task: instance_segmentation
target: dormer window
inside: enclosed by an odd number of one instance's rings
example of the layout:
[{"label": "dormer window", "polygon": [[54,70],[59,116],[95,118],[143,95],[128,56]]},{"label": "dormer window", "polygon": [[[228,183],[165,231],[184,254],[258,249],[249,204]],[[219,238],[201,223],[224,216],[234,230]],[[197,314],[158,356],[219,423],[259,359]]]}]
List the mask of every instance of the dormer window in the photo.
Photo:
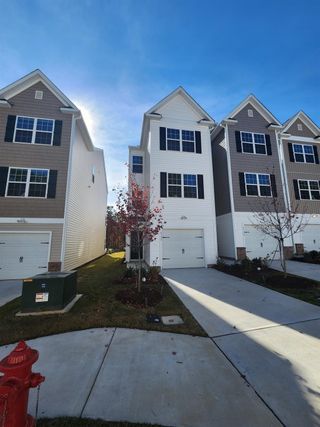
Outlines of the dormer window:
[{"label": "dormer window", "polygon": [[25,117],[21,116],[17,116],[16,121],[14,136],[13,142],[22,143],[52,145],[54,126],[54,120],[48,119]]},{"label": "dormer window", "polygon": [[135,173],[143,173],[143,157],[141,156],[134,155],[132,158],[132,172]]}]

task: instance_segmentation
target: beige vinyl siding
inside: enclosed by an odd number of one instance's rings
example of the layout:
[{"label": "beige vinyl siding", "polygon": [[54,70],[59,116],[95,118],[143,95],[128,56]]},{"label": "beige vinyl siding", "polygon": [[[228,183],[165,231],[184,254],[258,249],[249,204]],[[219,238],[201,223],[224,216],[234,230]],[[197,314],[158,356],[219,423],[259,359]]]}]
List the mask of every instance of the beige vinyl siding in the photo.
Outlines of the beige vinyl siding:
[{"label": "beige vinyl siding", "polygon": [[9,224],[3,223],[5,224],[0,224],[0,231],[13,232],[30,232],[35,231],[52,232],[51,244],[50,257],[50,262],[61,262],[61,249],[63,229],[63,224]]},{"label": "beige vinyl siding", "polygon": [[[43,199],[11,198],[1,197],[0,210],[0,217],[12,217],[63,218],[64,214],[66,185],[68,165],[71,127],[71,115],[62,114],[60,109],[63,105],[52,93],[45,85],[39,82],[17,95],[10,99],[11,108],[0,108],[0,166],[29,167],[58,170],[58,175],[56,193],[56,199]],[[34,144],[27,144],[4,142],[5,133],[8,115],[19,115],[31,117],[44,118],[63,121],[62,133],[60,146],[53,146]],[[35,100],[35,90],[43,90],[43,100]]]},{"label": "beige vinyl siding", "polygon": [[[314,134],[300,119],[296,119],[292,125],[290,126],[286,132],[292,135],[297,136],[314,138],[315,135]],[[302,131],[298,130],[298,125],[299,123],[302,127]]]},{"label": "beige vinyl siding", "polygon": [[[93,151],[88,151],[76,124],[75,129],[75,138],[73,144],[71,157],[70,184],[69,195],[67,203],[64,266],[65,271],[78,267],[103,254],[105,249],[105,218],[107,203],[107,190],[104,165],[103,151],[96,149]],[[95,184],[92,183],[92,167],[95,167]]]},{"label": "beige vinyl siding", "polygon": [[[238,123],[234,125],[228,125],[229,144],[230,150],[231,165],[234,199],[234,209],[239,212],[256,211],[261,210],[261,202],[259,197],[246,197],[240,195],[239,172],[251,172],[273,174],[275,175],[278,196],[283,202],[283,208],[285,210],[280,169],[280,165],[275,131],[268,129],[269,122],[262,117],[260,113],[249,103],[233,118],[238,119]],[[239,153],[236,148],[235,131],[252,132],[267,134],[270,136],[272,155],[260,155],[244,153]],[[253,109],[253,117],[248,117],[248,109]]]}]

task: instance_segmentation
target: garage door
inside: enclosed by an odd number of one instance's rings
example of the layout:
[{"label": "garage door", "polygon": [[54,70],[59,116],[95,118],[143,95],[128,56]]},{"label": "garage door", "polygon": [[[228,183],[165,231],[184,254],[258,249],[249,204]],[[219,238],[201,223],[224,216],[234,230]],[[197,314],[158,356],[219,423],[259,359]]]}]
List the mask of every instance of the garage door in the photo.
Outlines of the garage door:
[{"label": "garage door", "polygon": [[271,258],[278,259],[279,257],[279,253],[277,245],[277,241],[273,238],[264,234],[253,226],[244,226],[244,232],[246,252],[249,259],[270,256]]},{"label": "garage door", "polygon": [[45,272],[47,271],[49,249],[50,243],[50,233],[0,233],[0,280],[9,279],[21,279]]},{"label": "garage door", "polygon": [[186,230],[178,229],[171,229],[169,230],[163,230],[162,235],[162,264],[163,268],[177,268],[200,267],[204,267],[204,247],[203,230],[199,229]]},{"label": "garage door", "polygon": [[303,238],[303,242],[305,251],[309,251],[313,250],[320,251],[320,225],[312,225],[308,224],[305,228],[302,234]]}]

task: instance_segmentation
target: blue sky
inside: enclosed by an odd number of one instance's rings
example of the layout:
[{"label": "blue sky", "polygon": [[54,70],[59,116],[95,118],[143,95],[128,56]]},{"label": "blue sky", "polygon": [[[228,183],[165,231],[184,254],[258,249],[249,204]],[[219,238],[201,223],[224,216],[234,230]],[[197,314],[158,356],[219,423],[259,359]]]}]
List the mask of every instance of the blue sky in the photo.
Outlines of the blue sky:
[{"label": "blue sky", "polygon": [[105,149],[109,188],[125,183],[127,154],[127,145],[138,145],[143,113],[178,86],[182,85],[215,120],[219,121],[250,93],[254,93],[273,113],[281,122],[302,109],[320,125],[320,28],[319,24],[320,0],[236,1],[152,0],[0,0],[2,23],[0,30],[0,88],[39,67],[64,93],[82,109],[95,144]]}]

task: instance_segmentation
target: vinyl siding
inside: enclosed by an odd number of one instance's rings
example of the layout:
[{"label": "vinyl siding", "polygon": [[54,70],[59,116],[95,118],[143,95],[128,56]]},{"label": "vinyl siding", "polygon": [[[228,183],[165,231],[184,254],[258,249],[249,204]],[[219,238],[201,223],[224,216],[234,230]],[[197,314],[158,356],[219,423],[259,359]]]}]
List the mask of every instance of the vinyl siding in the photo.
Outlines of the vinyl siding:
[{"label": "vinyl siding", "polygon": [[[278,196],[279,200],[284,200],[283,195],[279,158],[275,131],[267,128],[269,124],[253,106],[249,102],[234,118],[238,120],[238,123],[234,125],[228,125],[229,143],[231,163],[232,179],[233,185],[234,209],[239,212],[256,211],[261,210],[261,200],[257,197],[248,197],[240,195],[239,177],[239,172],[250,172],[274,174],[276,181]],[[243,153],[238,153],[236,149],[235,131],[244,131],[268,134],[270,137],[272,152],[272,156],[264,155],[259,155]],[[248,117],[247,109],[253,109],[253,117]],[[284,210],[284,202],[283,207]]]},{"label": "vinyl siding", "polygon": [[[58,171],[58,176],[56,192],[56,199],[50,199],[7,198],[3,197],[0,198],[0,217],[17,217],[60,218],[64,217],[65,198],[68,164],[71,126],[71,116],[61,113],[60,109],[63,105],[52,93],[46,86],[39,82],[9,100],[12,105],[10,109],[4,108],[0,108],[0,166],[31,167],[40,168],[53,169]],[[33,117],[46,118],[63,121],[61,141],[61,146],[51,146],[32,144],[25,144],[4,142],[5,132],[8,115],[20,115]],[[43,90],[43,100],[37,100],[34,98],[35,94],[35,90]]]},{"label": "vinyl siding", "polygon": [[[216,262],[217,250],[215,210],[211,145],[209,128],[205,126],[201,126],[196,122],[201,118],[179,94],[156,112],[162,113],[162,120],[150,120],[150,129],[151,139],[149,147],[150,151],[150,184],[153,188],[152,195],[156,201],[160,198],[160,172],[187,174],[202,174],[204,181],[204,199],[172,198],[168,197],[160,199],[164,207],[163,216],[166,222],[165,229],[204,229],[205,265]],[[159,127],[201,131],[202,154],[185,152],[167,151],[161,151],[159,147]],[[149,264],[161,265],[162,261],[161,244],[161,235],[150,244]]]},{"label": "vinyl siding", "polygon": [[29,231],[27,232],[34,231],[52,232],[51,246],[50,255],[50,262],[61,262],[61,249],[63,230],[63,224],[5,224],[0,223],[0,231],[22,232]]},{"label": "vinyl siding", "polygon": [[[107,204],[107,188],[105,175],[103,151],[97,149],[89,152],[76,124],[74,139],[71,156],[70,185],[69,197],[67,202],[65,244],[64,269],[69,270],[77,267],[103,254],[105,249],[105,219]],[[95,184],[92,183],[92,167],[95,166]]]},{"label": "vinyl siding", "polygon": [[296,201],[295,196],[293,184],[293,179],[298,179],[313,180],[320,181],[320,164],[311,164],[295,162],[291,162],[289,156],[288,143],[306,144],[317,145],[318,149],[319,157],[320,155],[320,143],[315,142],[315,140],[311,140],[310,142],[302,142],[290,140],[282,140],[283,147],[284,157],[287,173],[287,177],[289,196],[291,201],[292,207],[297,209],[298,212],[303,213],[315,214],[319,214],[320,210],[320,200],[315,200],[311,201],[305,200],[300,200]]},{"label": "vinyl siding", "polygon": [[[286,132],[292,135],[297,136],[314,138],[315,135],[314,134],[300,119],[296,119],[292,125],[290,126]],[[298,128],[298,124],[301,124],[302,126],[302,131],[299,131]]]},{"label": "vinyl siding", "polygon": [[228,165],[227,152],[225,144],[221,144],[225,137],[224,133],[224,129],[222,129],[212,142],[213,163],[214,183],[215,194],[216,204],[216,216],[224,215],[231,212],[230,189],[229,185],[228,172]]}]

